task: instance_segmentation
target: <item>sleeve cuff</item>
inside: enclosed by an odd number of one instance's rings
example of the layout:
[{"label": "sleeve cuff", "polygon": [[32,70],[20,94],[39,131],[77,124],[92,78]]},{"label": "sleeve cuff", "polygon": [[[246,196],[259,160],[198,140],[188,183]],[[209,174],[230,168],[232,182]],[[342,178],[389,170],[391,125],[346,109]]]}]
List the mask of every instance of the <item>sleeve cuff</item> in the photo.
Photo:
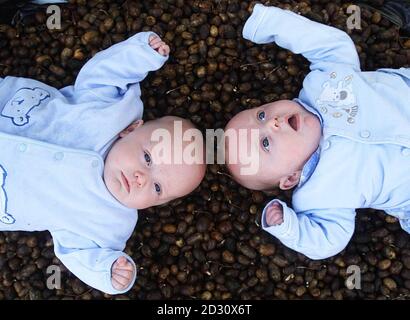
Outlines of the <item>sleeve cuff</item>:
[{"label": "sleeve cuff", "polygon": [[[265,207],[262,213],[262,219],[261,217],[262,226],[263,230],[264,230],[278,238],[290,235],[291,223],[291,216],[289,210],[289,209],[286,204],[282,201],[277,199],[273,199],[275,200],[270,201]],[[267,208],[275,202],[279,203],[282,207],[283,211],[283,220],[282,224],[274,226],[269,226],[266,222],[266,212]]]},{"label": "sleeve cuff", "polygon": [[148,32],[142,32],[138,33],[132,37],[133,39],[134,40],[139,42],[145,46],[147,47],[148,52],[152,53],[152,54],[154,58],[155,56],[158,61],[158,68],[159,68],[168,60],[169,56],[170,55],[164,56],[160,54],[155,50],[150,47],[149,42],[149,38],[151,35],[155,35],[159,37],[159,35],[154,32],[150,31],[146,31]]},{"label": "sleeve cuff", "polygon": [[256,4],[253,9],[253,11],[251,15],[247,20],[244,26],[243,31],[243,36],[244,38],[254,42],[255,37],[259,26],[263,20],[264,17],[267,11],[268,7],[266,7],[261,4]]}]

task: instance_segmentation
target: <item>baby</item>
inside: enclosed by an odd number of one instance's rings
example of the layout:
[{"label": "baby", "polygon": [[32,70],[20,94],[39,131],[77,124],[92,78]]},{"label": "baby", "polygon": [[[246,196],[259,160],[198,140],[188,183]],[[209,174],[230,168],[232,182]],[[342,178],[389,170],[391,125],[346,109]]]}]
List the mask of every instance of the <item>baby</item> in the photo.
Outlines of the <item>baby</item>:
[{"label": "baby", "polygon": [[[410,69],[380,69],[374,72],[362,72],[355,46],[347,34],[337,29],[314,22],[289,11],[257,4],[244,27],[243,34],[245,38],[257,43],[275,42],[280,46],[302,55],[310,61],[311,72],[305,77],[299,97],[291,101],[285,100],[278,101],[240,112],[230,120],[226,128],[226,138],[227,166],[233,177],[243,186],[257,190],[270,190],[276,187],[286,190],[296,187],[293,193],[292,208],[276,198],[268,203],[262,213],[262,227],[287,246],[313,259],[322,259],[335,255],[345,248],[355,229],[355,208],[371,208],[382,210],[398,218],[403,229],[410,233]],[[248,159],[243,153],[249,149],[254,150]],[[237,141],[241,131],[247,134]],[[252,130],[259,134],[252,140]],[[249,171],[250,164],[255,164],[253,172]],[[238,161],[242,157],[248,161]]]},{"label": "baby", "polygon": [[[54,242],[55,254],[67,268],[87,284],[107,293],[114,294],[125,292],[131,288],[136,278],[136,267],[132,259],[122,251],[137,222],[137,210],[162,204],[190,193],[199,185],[205,173],[205,165],[203,161],[187,163],[173,160],[188,144],[203,152],[202,134],[188,121],[177,117],[168,116],[145,123],[141,120],[143,108],[139,83],[145,78],[148,72],[159,69],[168,58],[169,47],[153,32],[142,32],[97,54],[82,67],[74,84],[58,90],[36,80],[16,77],[0,78],[0,230],[50,231]],[[184,135],[184,141],[170,139],[167,151],[171,161],[164,161],[153,137],[163,130],[174,136],[174,128]],[[185,133],[194,132],[190,139],[185,139]]]}]

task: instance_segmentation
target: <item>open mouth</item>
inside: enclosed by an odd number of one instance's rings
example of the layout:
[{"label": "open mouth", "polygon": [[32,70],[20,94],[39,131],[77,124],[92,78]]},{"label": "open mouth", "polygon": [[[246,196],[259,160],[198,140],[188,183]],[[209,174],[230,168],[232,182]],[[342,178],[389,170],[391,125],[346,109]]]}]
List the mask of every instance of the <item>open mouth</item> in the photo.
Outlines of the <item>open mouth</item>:
[{"label": "open mouth", "polygon": [[300,124],[299,120],[300,118],[298,114],[295,114],[288,118],[288,122],[290,126],[293,130],[298,131]]},{"label": "open mouth", "polygon": [[126,177],[123,173],[121,170],[121,176],[123,185],[129,194],[130,190],[130,186],[128,181]]}]

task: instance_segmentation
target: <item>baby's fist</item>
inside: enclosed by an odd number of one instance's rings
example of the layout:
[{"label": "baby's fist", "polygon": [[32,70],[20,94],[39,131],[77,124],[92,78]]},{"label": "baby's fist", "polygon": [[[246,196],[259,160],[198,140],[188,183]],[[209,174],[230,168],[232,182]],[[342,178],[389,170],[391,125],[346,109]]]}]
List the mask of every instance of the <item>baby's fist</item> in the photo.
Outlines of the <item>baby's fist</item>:
[{"label": "baby's fist", "polygon": [[120,291],[126,289],[130,284],[133,279],[134,275],[134,268],[133,264],[128,261],[124,256],[121,256],[113,263],[111,273],[111,280],[112,284],[115,289]]},{"label": "baby's fist", "polygon": [[169,46],[163,41],[162,42],[161,38],[155,35],[151,35],[149,38],[149,44],[151,48],[155,50],[160,54],[163,56],[167,56],[169,54],[170,50]]},{"label": "baby's fist", "polygon": [[275,202],[267,208],[266,215],[266,223],[270,226],[274,226],[279,225],[283,223],[283,210],[281,205],[277,202]]}]

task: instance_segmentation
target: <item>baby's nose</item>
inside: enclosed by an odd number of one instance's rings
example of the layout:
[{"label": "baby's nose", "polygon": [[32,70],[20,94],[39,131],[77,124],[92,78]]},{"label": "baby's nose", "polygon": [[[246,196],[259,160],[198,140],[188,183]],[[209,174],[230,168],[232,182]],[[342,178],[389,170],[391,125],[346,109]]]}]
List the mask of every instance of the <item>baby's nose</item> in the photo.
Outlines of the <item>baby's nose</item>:
[{"label": "baby's nose", "polygon": [[140,188],[144,187],[144,186],[146,183],[146,176],[141,172],[137,172],[134,174],[135,180],[136,185]]},{"label": "baby's nose", "polygon": [[268,122],[268,126],[269,124],[270,129],[275,130],[279,130],[280,128],[280,123],[284,120],[280,118],[281,117],[276,116],[269,120]]}]

